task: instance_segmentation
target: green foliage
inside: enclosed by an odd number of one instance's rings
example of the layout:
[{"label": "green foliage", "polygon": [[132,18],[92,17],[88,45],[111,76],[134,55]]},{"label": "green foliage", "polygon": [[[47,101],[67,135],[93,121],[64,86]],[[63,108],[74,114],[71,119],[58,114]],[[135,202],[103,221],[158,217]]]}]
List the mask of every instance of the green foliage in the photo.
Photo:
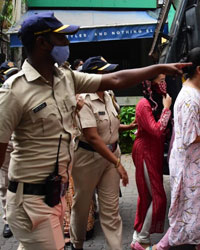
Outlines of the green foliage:
[{"label": "green foliage", "polygon": [[1,27],[3,24],[3,28],[7,28],[11,26],[13,24],[12,20],[13,16],[13,5],[12,0],[8,0],[3,3],[3,8],[1,13],[0,14],[0,19]]},{"label": "green foliage", "polygon": [[[136,129],[132,130],[129,130],[121,132],[119,136],[119,142],[120,148],[122,153],[130,153],[132,150],[132,146],[135,138],[135,134]],[[135,106],[125,106],[121,108],[120,113],[120,122],[123,124],[130,124],[135,118],[135,107],[137,106],[133,105]]]}]

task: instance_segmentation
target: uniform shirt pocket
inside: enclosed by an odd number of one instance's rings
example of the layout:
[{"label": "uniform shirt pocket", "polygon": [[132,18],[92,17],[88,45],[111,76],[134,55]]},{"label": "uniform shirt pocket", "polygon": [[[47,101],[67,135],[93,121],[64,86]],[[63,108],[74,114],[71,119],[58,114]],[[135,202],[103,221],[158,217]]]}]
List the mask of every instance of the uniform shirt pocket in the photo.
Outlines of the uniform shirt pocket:
[{"label": "uniform shirt pocket", "polygon": [[104,109],[98,110],[94,109],[94,113],[97,123],[100,123],[106,120],[107,122],[109,119],[108,114],[106,110]]},{"label": "uniform shirt pocket", "polygon": [[104,131],[108,129],[110,122],[109,123],[110,118],[109,118],[108,114],[105,109],[100,109],[102,110],[94,111],[94,114],[97,122],[97,126],[98,132],[100,136],[104,134]]},{"label": "uniform shirt pocket", "polygon": [[60,117],[59,112],[56,106],[52,105],[49,105],[37,111],[37,109],[33,108],[29,113],[32,123],[32,127],[33,133],[35,133],[38,135],[42,136],[46,136],[51,135],[56,133],[56,130],[60,131],[61,125],[60,121]]}]

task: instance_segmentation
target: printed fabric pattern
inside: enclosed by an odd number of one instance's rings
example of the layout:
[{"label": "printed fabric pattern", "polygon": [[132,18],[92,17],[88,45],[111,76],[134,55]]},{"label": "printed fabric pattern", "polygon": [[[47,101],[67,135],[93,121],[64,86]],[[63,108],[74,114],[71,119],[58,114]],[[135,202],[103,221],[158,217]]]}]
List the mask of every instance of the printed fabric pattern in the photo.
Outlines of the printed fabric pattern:
[{"label": "printed fabric pattern", "polygon": [[170,245],[193,244],[200,244],[200,236],[199,232],[200,226],[200,212],[199,214],[200,195],[200,143],[193,143],[196,137],[200,135],[200,91],[190,87],[184,86],[179,94],[174,107],[174,121],[175,137],[170,157],[170,170],[171,192],[171,205],[169,213],[169,218],[171,230],[169,236],[169,241]]},{"label": "printed fabric pattern", "polygon": [[162,114],[161,112],[161,116],[159,120],[161,125],[160,128],[161,131],[164,131],[166,128],[169,121],[169,119],[171,115],[171,111],[168,109],[163,109]]}]

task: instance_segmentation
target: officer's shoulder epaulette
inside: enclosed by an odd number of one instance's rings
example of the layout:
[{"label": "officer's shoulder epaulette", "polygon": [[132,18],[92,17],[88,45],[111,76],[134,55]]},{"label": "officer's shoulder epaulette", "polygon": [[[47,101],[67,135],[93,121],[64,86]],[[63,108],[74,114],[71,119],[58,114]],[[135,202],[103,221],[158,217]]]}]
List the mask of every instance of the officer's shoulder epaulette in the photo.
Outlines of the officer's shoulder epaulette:
[{"label": "officer's shoulder epaulette", "polygon": [[67,69],[71,69],[70,64],[70,63],[66,61],[67,62],[65,62],[58,68],[63,69],[61,68]]},{"label": "officer's shoulder epaulette", "polygon": [[24,75],[23,71],[19,71],[19,72],[13,75],[6,80],[3,84],[1,88],[4,89],[12,89],[12,88],[19,78],[23,75]]},{"label": "officer's shoulder epaulette", "polygon": [[67,62],[66,61],[63,65],[58,67],[58,69],[62,71],[64,73],[69,72],[73,73],[73,70],[71,68],[69,63]]}]

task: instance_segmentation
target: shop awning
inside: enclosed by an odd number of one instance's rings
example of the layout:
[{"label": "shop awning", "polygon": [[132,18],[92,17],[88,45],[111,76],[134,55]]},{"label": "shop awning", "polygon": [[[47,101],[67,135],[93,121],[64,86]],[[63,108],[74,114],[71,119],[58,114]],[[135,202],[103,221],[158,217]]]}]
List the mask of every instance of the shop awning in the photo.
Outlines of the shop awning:
[{"label": "shop awning", "polygon": [[[81,27],[77,34],[68,36],[71,43],[92,42],[101,41],[118,40],[129,39],[152,38],[153,36],[157,21],[157,20],[148,14],[148,11],[106,11],[72,10],[53,10],[55,15],[62,23],[67,24],[73,24],[80,25]],[[20,41],[17,36],[18,31],[22,22],[27,16],[47,10],[30,10],[22,16],[21,20],[17,24],[10,28],[8,32],[10,35],[10,47],[18,47],[22,46]]]}]

